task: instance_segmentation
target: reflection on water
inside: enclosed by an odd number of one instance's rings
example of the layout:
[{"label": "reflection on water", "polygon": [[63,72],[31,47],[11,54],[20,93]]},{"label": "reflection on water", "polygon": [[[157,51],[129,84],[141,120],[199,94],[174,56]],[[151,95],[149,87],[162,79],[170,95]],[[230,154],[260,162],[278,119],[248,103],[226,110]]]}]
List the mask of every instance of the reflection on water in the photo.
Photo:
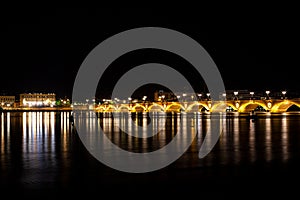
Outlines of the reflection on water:
[{"label": "reflection on water", "polygon": [[[4,175],[9,175],[14,172],[13,176],[21,176],[22,181],[29,182],[41,180],[45,179],[45,174],[41,172],[47,172],[57,169],[59,163],[66,162],[66,156],[70,150],[69,144],[71,129],[68,118],[70,113],[64,112],[59,113],[51,112],[5,112],[1,114],[1,135],[0,139],[1,149],[1,155],[0,172],[7,171],[7,173],[0,173]],[[47,181],[51,181],[55,177],[47,175]]]},{"label": "reflection on water", "polygon": [[[150,152],[161,148],[167,144],[178,134],[180,141],[184,141],[187,135],[198,135],[188,150],[174,166],[187,168],[192,167],[227,165],[239,165],[245,163],[268,162],[275,161],[281,163],[285,163],[291,158],[298,156],[299,134],[299,116],[262,117],[252,121],[246,118],[236,117],[226,118],[222,135],[211,153],[202,160],[198,159],[198,151],[207,133],[211,128],[211,116],[197,113],[189,117],[185,115],[175,114],[164,116],[154,113],[135,115],[128,117],[128,113],[113,115],[107,113],[97,118],[89,118],[92,113],[86,113],[88,120],[84,121],[89,129],[95,131],[101,128],[109,139],[123,149],[134,152]],[[72,126],[69,122],[70,112],[2,112],[1,116],[0,131],[0,171],[2,177],[10,176],[8,172],[17,173],[13,175],[25,182],[35,181],[47,178],[47,181],[57,181],[59,172],[65,167],[70,168],[76,156],[71,156],[78,146],[72,145],[77,138]],[[145,137],[148,128],[157,133],[153,137],[143,138],[132,137],[137,134],[137,126],[142,126],[142,132]],[[129,119],[133,119],[136,124],[129,123]],[[130,132],[132,136],[126,134],[123,130]],[[157,128],[163,123],[163,129]],[[145,126],[151,122],[151,126]],[[19,169],[14,172],[14,168]]]},{"label": "reflection on water", "polygon": [[253,162],[256,160],[256,145],[255,141],[256,137],[255,130],[255,123],[250,123],[249,126],[249,151],[250,161]]},{"label": "reflection on water", "polygon": [[266,156],[265,156],[267,161],[270,161],[272,158],[272,135],[271,130],[272,132],[271,120],[272,119],[268,118],[265,120],[266,126],[265,142],[266,152]]},{"label": "reflection on water", "polygon": [[287,125],[287,121],[286,117],[283,117],[281,121],[281,139],[282,153],[282,157],[283,161],[289,160],[288,159],[288,131],[289,131],[288,129],[289,127]]}]

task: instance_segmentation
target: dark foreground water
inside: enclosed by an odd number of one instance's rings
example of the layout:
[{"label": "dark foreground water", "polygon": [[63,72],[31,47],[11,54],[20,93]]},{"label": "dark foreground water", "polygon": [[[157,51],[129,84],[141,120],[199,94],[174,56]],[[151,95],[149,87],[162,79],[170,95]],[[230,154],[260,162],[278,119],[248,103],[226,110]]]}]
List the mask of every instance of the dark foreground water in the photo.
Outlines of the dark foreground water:
[{"label": "dark foreground water", "polygon": [[[253,120],[243,117],[235,116],[226,118],[223,132],[213,150],[203,159],[198,159],[198,152],[207,131],[210,127],[210,115],[194,114],[185,121],[179,114],[170,115],[165,118],[166,122],[163,130],[156,135],[147,139],[140,139],[127,135],[115,126],[123,126],[134,134],[135,130],[128,127],[127,119],[121,115],[114,118],[109,115],[101,116],[99,121],[95,120],[88,122],[91,129],[95,126],[101,126],[111,141],[126,150],[139,153],[154,151],[169,143],[176,134],[186,135],[191,134],[197,136],[189,149],[176,161],[167,167],[153,172],[143,173],[126,173],[111,168],[101,163],[89,154],[69,120],[70,112],[6,112],[0,114],[0,196],[8,195],[11,199],[14,195],[26,197],[52,198],[63,197],[84,197],[96,195],[97,199],[104,199],[106,194],[113,198],[119,196],[126,198],[143,199],[149,197],[153,199],[163,197],[162,195],[179,195],[185,198],[193,196],[197,198],[206,197],[226,197],[241,199],[249,197],[258,198],[263,194],[269,197],[275,197],[281,193],[286,199],[298,194],[300,178],[300,115],[289,114],[277,115],[265,115]],[[149,116],[145,115],[131,116],[135,122],[141,125],[149,123]],[[153,115],[153,131],[156,125],[163,122],[159,115]]]}]

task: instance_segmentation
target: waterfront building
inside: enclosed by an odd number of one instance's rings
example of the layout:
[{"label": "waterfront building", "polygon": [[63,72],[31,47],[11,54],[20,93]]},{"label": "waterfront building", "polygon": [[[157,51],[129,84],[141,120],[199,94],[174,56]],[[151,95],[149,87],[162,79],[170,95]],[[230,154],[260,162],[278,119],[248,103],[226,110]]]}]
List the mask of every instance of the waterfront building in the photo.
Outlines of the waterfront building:
[{"label": "waterfront building", "polygon": [[52,93],[46,93],[48,94],[42,93],[22,93],[24,94],[20,94],[20,106],[23,107],[52,107],[55,105],[56,99],[56,94]]},{"label": "waterfront building", "polygon": [[14,106],[15,100],[15,96],[0,96],[0,107],[10,107]]}]

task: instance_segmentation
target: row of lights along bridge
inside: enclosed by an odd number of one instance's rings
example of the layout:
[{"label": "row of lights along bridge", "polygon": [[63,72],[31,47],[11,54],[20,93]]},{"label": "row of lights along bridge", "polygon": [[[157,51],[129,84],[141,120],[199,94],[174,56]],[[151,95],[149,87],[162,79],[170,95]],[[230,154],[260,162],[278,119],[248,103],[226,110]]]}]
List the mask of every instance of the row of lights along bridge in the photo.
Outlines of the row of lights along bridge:
[{"label": "row of lights along bridge", "polygon": [[[279,92],[281,93],[275,92],[271,97],[271,91],[267,90],[264,94],[262,92],[258,92],[256,93],[252,91],[249,92],[244,90],[239,90],[241,91],[226,91],[228,92],[222,94],[223,97],[227,100],[231,100],[248,99],[252,100],[259,99],[285,99],[287,98],[286,96],[287,92],[286,90]],[[211,100],[211,96],[209,92],[204,94],[200,93],[196,94],[186,93],[178,94],[180,93],[174,94],[171,92],[159,91],[154,94],[154,102],[175,101],[177,101],[181,99],[183,101],[207,101]],[[131,97],[129,97],[126,99],[121,99],[117,98],[111,99],[101,99],[97,101],[94,99],[92,99],[93,104],[100,103],[98,104],[119,103],[138,103],[150,101],[147,96],[144,96],[140,99],[135,99]],[[91,103],[89,99],[85,99],[87,104]]]}]

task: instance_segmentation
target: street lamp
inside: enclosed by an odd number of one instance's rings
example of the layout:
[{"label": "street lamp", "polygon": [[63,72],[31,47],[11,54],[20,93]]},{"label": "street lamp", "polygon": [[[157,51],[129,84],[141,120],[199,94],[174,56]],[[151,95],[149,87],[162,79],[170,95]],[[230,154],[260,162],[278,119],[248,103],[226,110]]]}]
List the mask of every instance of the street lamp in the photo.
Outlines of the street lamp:
[{"label": "street lamp", "polygon": [[115,98],[114,97],[115,103],[118,103],[120,100],[121,99]]},{"label": "street lamp", "polygon": [[183,101],[185,101],[186,94],[184,92],[182,96],[183,96]]},{"label": "street lamp", "polygon": [[251,98],[252,100],[253,98],[254,92],[250,92]]},{"label": "street lamp", "polygon": [[270,90],[269,92],[267,89],[266,93],[267,95],[267,99],[269,99]]},{"label": "street lamp", "polygon": [[161,98],[162,98],[162,102],[164,102],[165,96],[166,95],[162,95]]},{"label": "street lamp", "polygon": [[201,100],[202,94],[199,93],[198,96],[199,100]]},{"label": "street lamp", "polygon": [[145,102],[145,101],[147,97],[148,96],[143,96],[142,100]]},{"label": "street lamp", "polygon": [[238,96],[238,91],[234,91],[234,94],[237,101],[238,99],[237,94]]},{"label": "street lamp", "polygon": [[209,101],[210,93],[205,94],[207,95]]},{"label": "street lamp", "polygon": [[283,99],[285,99],[286,91],[282,91],[283,97]]}]

